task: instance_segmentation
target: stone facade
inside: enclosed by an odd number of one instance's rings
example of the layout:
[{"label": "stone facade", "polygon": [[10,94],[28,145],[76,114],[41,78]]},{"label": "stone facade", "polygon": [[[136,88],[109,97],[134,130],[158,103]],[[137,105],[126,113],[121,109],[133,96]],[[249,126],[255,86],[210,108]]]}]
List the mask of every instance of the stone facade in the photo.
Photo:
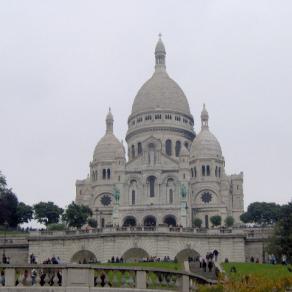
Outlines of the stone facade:
[{"label": "stone facade", "polygon": [[85,258],[88,260],[93,259],[102,262],[106,262],[113,256],[118,257],[122,257],[126,260],[133,258],[140,258],[150,256],[156,256],[162,259],[168,255],[172,260],[176,257],[182,260],[186,260],[188,256],[203,255],[215,249],[219,250],[219,261],[223,261],[227,257],[230,261],[245,262],[245,234],[242,232],[237,232],[226,234],[221,234],[216,230],[207,234],[200,234],[184,232],[173,232],[158,230],[150,232],[119,232],[111,231],[98,234],[87,234],[72,236],[57,234],[51,236],[37,235],[37,234],[30,236],[29,243],[29,254],[33,253],[36,257],[38,264],[42,262],[53,255],[60,256],[63,262],[68,263],[77,263]]},{"label": "stone facade", "polygon": [[196,136],[194,129],[194,119],[191,113],[187,99],[184,93],[177,83],[168,76],[165,64],[166,50],[160,38],[155,49],[155,71],[153,75],[141,88],[138,92],[133,103],[132,111],[128,119],[128,131],[126,136],[128,160],[126,157],[124,144],[115,137],[113,130],[113,116],[110,110],[106,118],[106,132],[95,148],[93,158],[90,164],[90,174],[85,180],[76,180],[76,202],[91,207],[100,228],[109,225],[153,225],[164,224],[191,227],[195,217],[201,218],[205,227],[209,227],[211,215],[220,215],[223,220],[228,216],[233,216],[237,223],[243,210],[243,173],[228,176],[225,172],[225,162],[219,142],[209,129],[209,116],[205,106],[201,115],[201,132]]}]

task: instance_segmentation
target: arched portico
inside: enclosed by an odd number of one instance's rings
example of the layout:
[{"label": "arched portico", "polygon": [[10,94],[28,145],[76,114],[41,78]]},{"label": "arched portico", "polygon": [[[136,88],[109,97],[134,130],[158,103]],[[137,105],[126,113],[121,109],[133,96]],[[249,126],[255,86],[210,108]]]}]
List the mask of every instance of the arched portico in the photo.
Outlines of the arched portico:
[{"label": "arched portico", "polygon": [[153,215],[149,215],[145,217],[144,217],[143,221],[143,225],[146,226],[156,226],[156,222],[157,222],[155,217]]},{"label": "arched portico", "polygon": [[176,258],[178,262],[185,262],[183,261],[188,260],[189,257],[193,257],[192,258],[199,256],[200,254],[196,251],[190,248],[186,248],[188,249],[184,249],[177,253],[176,257],[174,258]]},{"label": "arched portico", "polygon": [[136,226],[137,224],[136,218],[133,216],[127,216],[124,218],[123,225],[123,226],[127,227],[128,226]]},{"label": "arched portico", "polygon": [[71,259],[71,263],[80,263],[85,264],[97,262],[96,255],[95,257],[94,253],[88,250],[80,250],[73,255]]},{"label": "arched portico", "polygon": [[140,248],[130,248],[130,249],[126,251],[123,255],[123,259],[128,262],[140,260],[143,258],[145,258],[149,257],[149,255],[144,249]]},{"label": "arched portico", "polygon": [[174,226],[172,227],[176,226],[177,223],[176,218],[174,215],[166,215],[163,220],[163,223],[168,225],[169,226]]}]

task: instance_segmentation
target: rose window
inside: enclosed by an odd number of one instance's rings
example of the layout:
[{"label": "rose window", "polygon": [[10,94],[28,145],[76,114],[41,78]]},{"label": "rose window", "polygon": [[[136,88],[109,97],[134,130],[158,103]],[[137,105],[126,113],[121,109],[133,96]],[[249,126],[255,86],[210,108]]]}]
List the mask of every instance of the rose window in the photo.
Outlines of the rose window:
[{"label": "rose window", "polygon": [[205,203],[210,203],[212,199],[212,194],[209,192],[204,192],[201,196],[202,201]]},{"label": "rose window", "polygon": [[103,195],[100,200],[101,204],[104,206],[109,206],[111,204],[112,198],[108,195]]}]

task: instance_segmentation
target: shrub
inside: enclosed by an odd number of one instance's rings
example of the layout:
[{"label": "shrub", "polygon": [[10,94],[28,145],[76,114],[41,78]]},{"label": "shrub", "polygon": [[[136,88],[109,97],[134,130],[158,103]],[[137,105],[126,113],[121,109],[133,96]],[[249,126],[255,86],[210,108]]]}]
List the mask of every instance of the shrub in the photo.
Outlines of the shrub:
[{"label": "shrub", "polygon": [[233,217],[231,216],[229,216],[225,218],[225,223],[226,227],[232,227],[234,225],[234,221],[235,221]]},{"label": "shrub", "polygon": [[97,220],[93,218],[89,218],[88,221],[88,225],[93,228],[97,228]]},{"label": "shrub", "polygon": [[214,227],[215,226],[220,226],[221,224],[222,219],[220,215],[215,215],[211,217],[210,216],[210,220]]},{"label": "shrub", "polygon": [[199,218],[194,218],[193,223],[194,226],[198,228],[200,228],[202,225],[202,220]]},{"label": "shrub", "polygon": [[47,230],[52,231],[62,231],[66,229],[66,226],[64,224],[60,223],[52,223],[47,225]]}]

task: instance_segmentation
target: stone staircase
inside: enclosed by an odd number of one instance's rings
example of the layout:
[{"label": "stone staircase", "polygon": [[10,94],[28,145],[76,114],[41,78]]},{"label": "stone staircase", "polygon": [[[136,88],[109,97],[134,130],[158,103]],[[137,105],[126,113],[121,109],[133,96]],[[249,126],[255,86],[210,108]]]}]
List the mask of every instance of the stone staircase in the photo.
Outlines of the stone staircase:
[{"label": "stone staircase", "polygon": [[200,268],[199,263],[200,262],[190,262],[189,264],[190,272],[195,274],[200,275],[208,279],[213,280],[217,280],[215,272],[215,268],[214,266],[211,272],[208,271],[208,267],[206,272],[202,269],[204,268]]}]

